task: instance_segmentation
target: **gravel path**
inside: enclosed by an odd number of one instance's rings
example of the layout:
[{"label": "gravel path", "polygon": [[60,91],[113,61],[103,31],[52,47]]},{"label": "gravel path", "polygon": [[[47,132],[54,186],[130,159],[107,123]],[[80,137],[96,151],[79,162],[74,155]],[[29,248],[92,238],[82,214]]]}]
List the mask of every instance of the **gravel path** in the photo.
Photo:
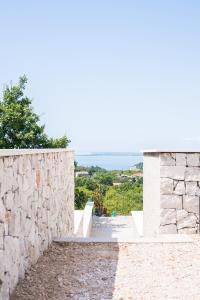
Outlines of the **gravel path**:
[{"label": "gravel path", "polygon": [[76,300],[95,299],[107,300],[112,299],[124,300],[129,299],[184,299],[188,300],[195,299],[200,299],[200,240],[196,238],[194,243],[176,244],[116,244],[80,244],[76,243],[66,244],[67,243],[59,244],[53,243],[47,252],[41,257],[36,265],[30,270],[25,279],[19,283],[10,300],[59,300],[72,299]]}]

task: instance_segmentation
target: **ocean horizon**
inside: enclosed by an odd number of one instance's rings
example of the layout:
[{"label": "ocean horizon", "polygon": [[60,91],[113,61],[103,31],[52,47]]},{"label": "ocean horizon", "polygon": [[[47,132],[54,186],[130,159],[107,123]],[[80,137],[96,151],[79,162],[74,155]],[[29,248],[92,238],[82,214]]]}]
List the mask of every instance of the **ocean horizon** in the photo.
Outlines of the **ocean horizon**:
[{"label": "ocean horizon", "polygon": [[134,165],[138,163],[143,162],[143,156],[141,153],[131,152],[95,152],[93,153],[77,154],[75,158],[78,163],[79,166],[88,166],[86,167],[94,166],[98,166],[107,170],[127,170],[134,166]]}]

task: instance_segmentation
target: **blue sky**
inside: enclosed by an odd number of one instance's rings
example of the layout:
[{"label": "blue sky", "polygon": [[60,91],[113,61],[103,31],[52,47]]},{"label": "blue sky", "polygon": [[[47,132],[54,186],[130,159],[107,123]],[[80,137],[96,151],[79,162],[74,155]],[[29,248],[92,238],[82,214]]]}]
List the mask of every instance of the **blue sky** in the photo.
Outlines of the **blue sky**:
[{"label": "blue sky", "polygon": [[72,139],[71,147],[79,152],[88,151],[136,151],[147,148],[188,149],[200,149],[200,1],[186,1],[136,1],[132,0],[70,1],[37,1],[22,1],[0,1],[0,89],[7,82],[17,82],[19,75],[26,74],[29,80],[26,93],[33,98],[36,112],[41,115],[41,122],[46,124],[46,132],[52,136],[59,136],[65,133]]}]

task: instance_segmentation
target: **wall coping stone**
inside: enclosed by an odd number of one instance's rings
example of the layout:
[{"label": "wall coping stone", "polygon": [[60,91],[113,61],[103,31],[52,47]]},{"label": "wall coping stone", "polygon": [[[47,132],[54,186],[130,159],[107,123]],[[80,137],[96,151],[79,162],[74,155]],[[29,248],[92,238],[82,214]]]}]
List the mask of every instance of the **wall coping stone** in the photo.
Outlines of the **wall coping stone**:
[{"label": "wall coping stone", "polygon": [[50,148],[47,148],[43,149],[0,149],[0,157],[12,156],[23,155],[43,154],[48,153],[52,153],[69,152],[73,153],[75,152],[71,149],[65,148],[56,148],[54,149]]},{"label": "wall coping stone", "polygon": [[148,150],[142,150],[141,152],[145,154],[150,153],[200,153],[200,150],[168,150],[170,149],[166,150],[150,149]]}]

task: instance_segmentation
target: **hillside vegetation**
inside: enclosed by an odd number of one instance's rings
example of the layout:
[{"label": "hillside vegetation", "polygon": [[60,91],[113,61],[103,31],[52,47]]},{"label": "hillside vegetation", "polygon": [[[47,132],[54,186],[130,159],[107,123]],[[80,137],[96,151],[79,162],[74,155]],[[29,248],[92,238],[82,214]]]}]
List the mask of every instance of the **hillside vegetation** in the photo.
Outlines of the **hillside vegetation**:
[{"label": "hillside vegetation", "polygon": [[143,208],[142,196],[143,192],[143,185],[142,170],[120,171],[108,171],[99,167],[81,167],[76,165],[76,172],[84,171],[88,172],[88,176],[80,177],[75,177],[75,209],[83,209],[88,199],[94,200],[95,212],[96,215],[105,215],[109,216],[113,213],[120,215],[128,215],[133,210],[142,210]]}]

